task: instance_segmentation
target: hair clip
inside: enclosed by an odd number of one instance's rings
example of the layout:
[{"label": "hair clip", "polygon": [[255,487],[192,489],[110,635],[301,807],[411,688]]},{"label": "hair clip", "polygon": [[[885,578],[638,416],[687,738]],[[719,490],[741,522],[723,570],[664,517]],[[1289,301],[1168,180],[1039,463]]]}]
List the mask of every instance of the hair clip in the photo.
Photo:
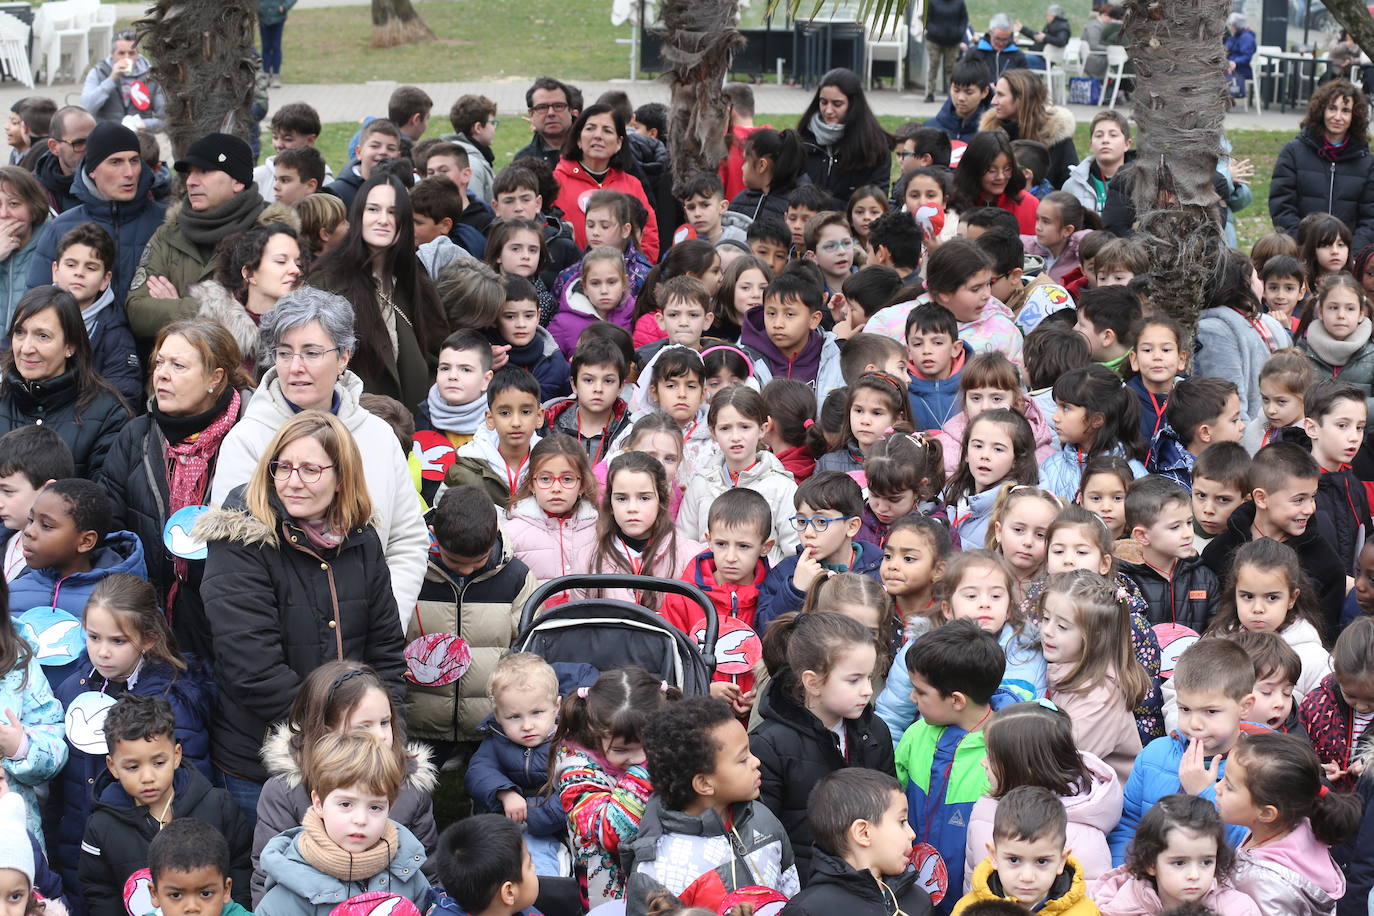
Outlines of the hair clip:
[{"label": "hair clip", "polygon": [[1046,709],[1056,712],[1061,712],[1060,708],[1051,700],[1046,697],[1041,697],[1036,700],[1037,704]]},{"label": "hair clip", "polygon": [[579,699],[587,700],[589,693],[589,687],[583,686],[578,688],[576,692]]},{"label": "hair clip", "polygon": [[883,431],[884,436],[890,435],[895,432],[895,428],[891,426],[887,426]]},{"label": "hair clip", "polygon": [[1330,792],[1329,786],[1323,785],[1319,787],[1318,798],[1324,798],[1328,796]]},{"label": "hair clip", "polygon": [[670,686],[666,680],[662,680],[659,687],[660,693],[666,694]]},{"label": "hair clip", "polygon": [[815,420],[811,418],[806,418],[803,423],[803,428],[808,429],[815,424]]}]

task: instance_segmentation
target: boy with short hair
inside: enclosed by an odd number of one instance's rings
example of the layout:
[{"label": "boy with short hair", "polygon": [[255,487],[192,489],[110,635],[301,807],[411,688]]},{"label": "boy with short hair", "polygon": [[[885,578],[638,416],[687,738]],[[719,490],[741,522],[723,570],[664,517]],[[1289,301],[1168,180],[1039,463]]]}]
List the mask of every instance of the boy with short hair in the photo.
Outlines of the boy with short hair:
[{"label": "boy with short hair", "polygon": [[[1089,342],[1093,360],[1123,376],[1128,372],[1127,358],[1133,348],[1135,327],[1142,317],[1141,305],[1137,296],[1124,286],[1112,286],[1100,281],[1098,287],[1083,293],[1078,303],[1077,329]],[[1104,272],[1099,265],[1099,277]]]},{"label": "boy with short hair", "polygon": [[777,616],[800,609],[812,584],[823,575],[836,572],[852,572],[878,579],[882,556],[879,546],[856,538],[861,526],[864,501],[862,489],[849,474],[839,471],[817,471],[797,488],[794,498],[796,513],[790,520],[801,536],[801,544],[794,555],[786,557],[769,572],[760,590],[756,629],[761,633]]},{"label": "boy with short hair", "polygon": [[[1035,329],[1050,315],[1073,309],[1073,301],[1066,289],[1043,270],[1028,282],[1023,275],[1026,252],[1020,234],[999,225],[982,234],[974,242],[991,260],[994,279],[990,284],[992,298],[1005,307],[997,307],[990,299],[982,314],[982,323],[993,327],[1002,326],[1003,339],[1015,345],[1008,355],[1019,367],[1023,358],[1021,336]],[[988,337],[984,343],[973,339],[977,350],[1002,349],[1001,341]],[[1013,325],[1017,333],[1013,342],[1008,334],[1007,324]],[[971,329],[964,328],[964,338],[970,339]]]},{"label": "boy with short hair", "polygon": [[972,904],[982,901],[1005,900],[1018,902],[1033,912],[1041,911],[1072,916],[1091,916],[1100,912],[1088,895],[1082,867],[1066,847],[1068,818],[1061,798],[1043,786],[1023,785],[1009,790],[999,799],[993,821],[992,842],[987,845],[988,856],[973,870],[971,890],[955,905],[954,914],[961,914]]},{"label": "boy with short hair", "polygon": [[[492,373],[486,388],[486,404],[483,414],[483,423],[469,441],[458,447],[453,464],[444,475],[445,486],[475,485],[484,488],[496,505],[506,507],[527,473],[529,453],[540,437],[538,431],[545,424],[539,397],[539,383],[531,374],[516,366],[508,365]],[[476,374],[479,365],[469,357],[468,366],[455,362],[454,366],[468,377],[468,389],[461,396],[473,393],[470,389],[484,377]]]},{"label": "boy with short hair", "polygon": [[933,911],[929,895],[922,886],[920,870],[906,867],[915,836],[908,820],[908,803],[900,784],[888,774],[860,767],[849,767],[829,773],[814,788],[807,814],[814,841],[812,867],[807,886],[783,908],[787,916],[831,916],[840,912],[852,916],[890,916],[894,909],[909,916],[926,916]]},{"label": "boy with short hair", "polygon": [[1133,373],[1126,381],[1126,385],[1135,393],[1139,402],[1142,440],[1150,444],[1164,424],[1164,414],[1177,381],[1187,371],[1189,351],[1184,345],[1186,337],[1180,325],[1171,318],[1161,315],[1153,315],[1141,322],[1135,333],[1135,345],[1129,357],[1130,367]]},{"label": "boy with short hair", "polygon": [[[1247,722],[1242,723],[1242,731],[1272,730],[1297,735],[1305,741],[1309,740],[1298,713],[1298,706],[1305,694],[1297,689],[1303,674],[1302,660],[1294,648],[1278,633],[1271,631],[1252,631],[1241,629],[1225,635],[1245,651],[1255,667],[1255,683],[1252,692],[1255,699]],[[1329,671],[1329,665],[1313,673],[1312,690]]]},{"label": "boy with short hair", "polygon": [[492,164],[495,158],[491,147],[498,124],[496,102],[484,95],[464,94],[455,101],[449,112],[449,121],[454,133],[444,135],[442,140],[460,145],[467,153],[471,172],[468,186],[474,197],[488,203],[492,202],[494,174]]},{"label": "boy with short hair", "polygon": [[[262,164],[254,167],[253,178],[264,201],[271,202],[275,199],[274,189],[275,177],[275,156],[287,150],[314,146],[323,127],[317,111],[311,105],[301,102],[284,104],[273,112],[269,125],[272,136],[273,155],[266,158]],[[326,182],[333,179],[326,163]]]},{"label": "boy with short hair", "polygon": [[1316,510],[1316,494],[1319,487],[1320,469],[1313,457],[1298,445],[1288,442],[1274,442],[1261,449],[1252,460],[1249,479],[1251,501],[1241,505],[1232,513],[1227,529],[1216,536],[1203,553],[1203,561],[1219,578],[1230,572],[1232,556],[1238,547],[1256,537],[1268,537],[1285,542],[1297,552],[1301,566],[1314,583],[1326,626],[1326,637],[1333,637],[1337,629],[1345,593],[1346,568],[1331,545],[1310,522]]},{"label": "boy with short hair", "polygon": [[539,584],[524,562],[514,556],[511,545],[499,529],[497,511],[488,494],[477,486],[458,486],[444,491],[431,515],[430,532],[434,540],[414,616],[408,628],[407,641],[418,639],[425,634],[451,634],[467,640],[473,663],[454,684],[409,687],[407,733],[436,747],[436,767],[454,753],[467,757],[475,750],[479,727],[493,712],[493,703],[488,694],[488,679],[517,636],[522,606]]},{"label": "boy with short hair", "polygon": [[124,916],[126,879],[149,864],[149,845],[164,826],[179,818],[196,818],[224,835],[231,851],[230,890],[237,903],[246,907],[250,898],[252,832],[237,802],[223,789],[215,787],[188,761],[183,762],[172,709],[166,698],[125,693],[117,700],[104,720],[104,736],[108,748],[107,771],[97,776],[93,790],[95,804],[85,826],[79,866],[80,885],[90,916]]},{"label": "boy with short hair", "polygon": [[1049,150],[1042,142],[1030,139],[1018,139],[1011,142],[1016,167],[1025,175],[1026,190],[1039,200],[1055,189],[1046,177],[1049,167]]},{"label": "boy with short hair", "polygon": [[460,208],[459,223],[469,226],[484,235],[495,218],[491,210],[480,198],[468,191],[473,172],[468,151],[458,144],[444,141],[429,147],[425,161],[425,178],[443,177],[452,181],[458,191],[457,196]]},{"label": "boy with short hair", "polygon": [[1366,396],[1362,389],[1334,378],[1322,378],[1309,388],[1304,401],[1304,429],[1311,442],[1312,455],[1321,471],[1316,496],[1316,528],[1332,547],[1348,572],[1354,572],[1357,549],[1371,535],[1370,504],[1365,485],[1350,468],[1350,463],[1363,444],[1368,416]]},{"label": "boy with short hair", "polygon": [[806,249],[806,225],[816,215],[828,211],[843,210],[845,206],[818,185],[808,183],[797,186],[787,197],[788,205],[783,218],[790,232],[791,252],[792,257],[800,257]]},{"label": "boy with short hair", "polygon": [[906,322],[907,357],[911,370],[908,388],[908,399],[918,430],[942,430],[947,422],[962,410],[960,383],[967,356],[966,346],[958,337],[958,324],[952,312],[934,302],[922,304],[911,310]]},{"label": "boy with short hair", "polygon": [[1074,194],[1085,208],[1101,213],[1105,207],[1107,186],[1131,156],[1131,129],[1129,121],[1125,115],[1115,110],[1106,110],[1095,113],[1090,125],[1090,154],[1071,168],[1062,189]]},{"label": "boy with short hair", "polygon": [[469,224],[462,222],[463,206],[460,188],[447,176],[431,176],[416,183],[410,194],[415,243],[417,248],[431,243],[441,237],[447,237],[465,251],[477,258],[485,250],[486,242],[481,232]]},{"label": "boy with short hair", "polygon": [[547,662],[533,653],[516,653],[500,658],[487,681],[487,696],[494,710],[477,728],[483,736],[481,745],[469,761],[463,778],[476,813],[496,812],[523,826],[536,873],[560,876],[559,853],[567,823],[560,803],[541,794],[548,779],[549,750],[556,724],[560,700],[559,676]]},{"label": "boy with short hair", "polygon": [[764,217],[754,221],[746,231],[746,242],[754,256],[767,265],[776,277],[788,263],[791,242],[790,232],[786,226],[774,219]]},{"label": "boy with short hair", "polygon": [[505,346],[508,361],[529,372],[539,381],[541,403],[566,396],[570,393],[570,365],[549,331],[539,323],[538,294],[532,283],[525,278],[514,275],[506,275],[501,278],[504,290],[504,301],[494,324],[486,334],[493,346]]},{"label": "boy with short hair", "polygon": [[401,154],[401,134],[396,124],[386,119],[377,118],[363,125],[360,131],[355,160],[348,165],[339,176],[323,188],[338,197],[350,208],[358,190],[372,175],[375,170],[385,161],[398,158]]},{"label": "boy with short hair", "polygon": [[806,220],[803,233],[806,258],[814,262],[820,269],[825,285],[825,292],[832,295],[839,290],[844,281],[855,269],[854,264],[855,240],[844,213],[837,211],[824,211]]},{"label": "boy with short hair", "polygon": [[[1149,255],[1140,242],[1130,239],[1115,238],[1105,243],[1092,259],[1095,287],[1122,286],[1128,285],[1134,277],[1146,274],[1149,270]],[[1082,249],[1080,245],[1080,258]]]},{"label": "boy with short hair", "polygon": [[[588,251],[600,246],[609,246],[623,252],[630,294],[637,297],[652,266],[634,241],[634,221],[633,204],[637,203],[634,198],[616,191],[598,190],[589,195],[585,207],[585,228]],[[559,274],[552,292],[562,302],[567,287],[581,275],[581,258]]]},{"label": "boy with short hair", "polygon": [[628,126],[649,137],[666,143],[668,129],[667,124],[668,115],[667,106],[661,103],[646,103],[635,108],[633,117]]},{"label": "boy with short hair", "polygon": [[[1170,734],[1153,740],[1140,753],[1125,786],[1121,821],[1107,834],[1114,867],[1121,864],[1141,818],[1162,796],[1184,792],[1215,801],[1215,785],[1224,775],[1227,756],[1235,746],[1253,706],[1254,666],[1244,650],[1230,639],[1202,639],[1190,646],[1179,658],[1172,677],[1177,700],[1178,728]],[[1246,829],[1232,825],[1227,831],[1228,841],[1237,846],[1245,838]]]},{"label": "boy with short hair", "polygon": [[400,156],[409,158],[414,144],[422,138],[427,130],[433,105],[433,99],[421,88],[411,85],[402,85],[393,90],[388,100],[387,117],[398,129],[401,140]]},{"label": "boy with short hair", "polygon": [[450,825],[440,836],[436,852],[441,887],[448,900],[441,898],[434,912],[456,916],[539,916],[533,905],[539,895],[539,878],[518,824],[496,814],[477,814]]},{"label": "boy with short hair", "polygon": [[685,907],[702,907],[716,913],[727,896],[746,886],[762,885],[790,897],[801,889],[789,837],[776,815],[760,802],[760,763],[751,751],[749,735],[726,703],[713,697],[695,696],[672,703],[651,718],[642,733],[645,757],[654,792],[639,823],[637,836],[624,853],[627,877],[626,916],[644,916],[651,896],[664,889]]},{"label": "boy with short hair", "polygon": [[802,276],[785,272],[773,280],[764,292],[764,304],[752,308],[746,313],[740,339],[741,346],[754,361],[755,374],[761,385],[775,377],[786,377],[805,382],[817,392],[818,405],[829,391],[844,385],[840,367],[840,351],[834,333],[819,330],[824,308],[824,298],[819,286]]},{"label": "boy with short hair", "polygon": [[1237,387],[1231,380],[1213,377],[1193,377],[1179,381],[1168,398],[1162,423],[1152,442],[1146,463],[1148,472],[1168,478],[1186,489],[1191,490],[1191,471],[1197,455],[1214,442],[1241,442],[1246,429],[1241,414]]},{"label": "boy with short hair", "polygon": [[714,320],[713,300],[705,285],[697,278],[685,274],[665,280],[656,288],[655,299],[658,307],[654,314],[655,323],[666,336],[639,347],[636,351],[635,362],[646,371],[654,359],[665,347],[672,345],[686,347],[698,352],[725,343],[718,338],[703,336]]},{"label": "boy with short hair", "polygon": [[948,97],[937,114],[926,122],[926,126],[935,127],[945,132],[951,140],[966,143],[980,130],[980,119],[991,101],[992,89],[988,79],[988,69],[981,61],[964,59],[955,65],[951,74]]},{"label": "boy with short hair", "polygon": [[1266,310],[1285,327],[1289,327],[1307,293],[1306,269],[1302,261],[1290,255],[1276,255],[1267,260],[1259,271],[1264,290],[1263,300]]},{"label": "boy with short hair", "polygon": [[1126,529],[1142,550],[1143,562],[1119,561],[1120,573],[1138,586],[1147,603],[1147,616],[1151,624],[1178,623],[1200,634],[1205,631],[1218,606],[1220,587],[1217,575],[1207,567],[1193,549],[1192,510],[1188,491],[1172,480],[1154,475],[1133,481],[1127,492],[1125,507]]},{"label": "boy with short hair", "polygon": [[116,256],[116,245],[106,230],[93,221],[75,225],[58,240],[51,268],[53,285],[70,293],[76,301],[88,331],[92,366],[131,403],[136,403],[145,396],[145,381],[136,346],[122,303],[116,301],[116,293],[111,284]]},{"label": "boy with short hair", "polygon": [[165,825],[148,846],[151,903],[164,916],[252,916],[244,906],[232,899],[233,881],[230,876],[231,856],[227,841],[215,828],[195,818],[183,817]]},{"label": "boy with short hair", "polygon": [[477,331],[465,329],[451,333],[441,346],[436,378],[425,401],[415,406],[413,412],[416,431],[432,433],[423,437],[422,452],[423,467],[421,492],[427,504],[431,504],[438,488],[456,459],[458,450],[472,441],[485,422],[488,405],[487,391],[493,379],[491,346],[484,335]]},{"label": "boy with short hair", "polygon": [[307,196],[319,190],[326,181],[327,169],[323,158],[317,149],[311,146],[283,150],[274,157],[273,195],[276,200],[289,205],[294,205]]},{"label": "boy with short hair", "polygon": [[889,337],[878,334],[859,332],[850,337],[846,342],[841,357],[841,374],[846,385],[852,385],[863,373],[882,372],[904,382],[908,376],[907,349],[899,342]]},{"label": "boy with short hair", "polygon": [[1301,444],[1305,434],[1302,429],[1305,396],[1315,379],[1312,362],[1296,349],[1286,349],[1272,354],[1262,366],[1258,378],[1263,410],[1266,422],[1261,447],[1272,441],[1293,441]]},{"label": "boy with short hair", "polygon": [[594,465],[614,454],[619,441],[628,434],[632,422],[627,403],[621,396],[630,362],[620,347],[607,337],[587,336],[585,332],[575,349],[571,361],[572,396],[551,403],[545,409],[546,426],[553,432],[574,436],[586,452]]},{"label": "boy with short hair", "polygon": [[723,240],[746,241],[746,231],[737,225],[723,225],[729,211],[729,202],[724,197],[723,185],[718,175],[707,172],[700,172],[688,179],[678,195],[687,223],[695,234],[693,237],[704,239],[714,245]]},{"label": "boy with short hair", "polygon": [[900,208],[892,208],[870,223],[867,247],[871,264],[889,267],[895,270],[906,287],[920,283],[919,271],[924,243],[923,231],[914,219]]},{"label": "boy with short hair", "polygon": [[[12,582],[28,568],[23,551],[23,537],[18,535],[27,525],[30,512],[40,490],[58,479],[71,478],[75,473],[71,451],[58,434],[49,426],[29,425],[16,428],[0,437],[0,527],[0,538],[4,538],[3,571],[6,583]],[[123,486],[123,481],[111,481],[116,486]]]},{"label": "boy with short hair", "polygon": [[[1042,322],[1025,337],[1023,353],[1027,371],[1028,394],[1039,406],[1044,416],[1051,417],[1056,407],[1053,392],[1053,384],[1065,372],[1086,366],[1092,361],[1088,341],[1071,325],[1054,320]],[[1059,447],[1058,437],[1051,426],[1052,445]]]},{"label": "boy with short hair", "polygon": [[1193,466],[1191,498],[1194,524],[1194,546],[1200,553],[1212,539],[1227,529],[1230,517],[1251,490],[1248,484],[1251,458],[1243,446],[1236,442],[1219,442],[1208,447],[1201,452]]}]

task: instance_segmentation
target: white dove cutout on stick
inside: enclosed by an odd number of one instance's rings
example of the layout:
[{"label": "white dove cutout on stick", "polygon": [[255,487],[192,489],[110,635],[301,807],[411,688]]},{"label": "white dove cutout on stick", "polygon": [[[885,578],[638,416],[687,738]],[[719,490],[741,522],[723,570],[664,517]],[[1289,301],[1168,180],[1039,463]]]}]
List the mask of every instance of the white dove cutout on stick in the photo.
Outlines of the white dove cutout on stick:
[{"label": "white dove cutout on stick", "polygon": [[17,617],[22,633],[32,644],[40,664],[51,666],[61,666],[76,660],[84,649],[84,636],[80,622],[75,616],[60,608],[43,606],[31,608]]},{"label": "white dove cutout on stick", "polygon": [[185,506],[173,514],[165,524],[163,534],[164,545],[172,555],[189,560],[204,560],[208,555],[208,549],[205,541],[192,537],[191,532],[197,519],[210,509],[207,505]]}]

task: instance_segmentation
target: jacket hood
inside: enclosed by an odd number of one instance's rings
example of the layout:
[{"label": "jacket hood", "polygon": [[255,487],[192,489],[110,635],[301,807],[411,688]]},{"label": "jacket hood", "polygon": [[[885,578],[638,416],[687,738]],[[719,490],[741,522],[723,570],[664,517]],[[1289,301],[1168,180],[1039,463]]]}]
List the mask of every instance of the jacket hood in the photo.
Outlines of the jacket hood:
[{"label": "jacket hood", "polygon": [[70,195],[74,176],[65,174],[57,157],[49,151],[45,151],[40,155],[35,164],[34,171],[35,177],[51,192]]},{"label": "jacket hood", "polygon": [[[534,524],[556,530],[559,520],[549,516],[538,504],[534,496],[529,496],[517,502],[508,512],[508,517],[518,517]],[[590,500],[580,499],[575,505],[568,519],[562,522],[594,520],[600,514],[595,506]]]},{"label": "jacket hood", "polygon": [[204,513],[196,521],[192,530],[192,538],[204,541],[228,541],[247,546],[275,548],[278,542],[278,536],[275,528],[264,523],[246,510],[239,509],[219,508]]},{"label": "jacket hood", "polygon": [[970,130],[975,132],[983,115],[988,109],[986,99],[967,117],[960,117],[953,108],[951,101],[947,98],[934,120]]},{"label": "jacket hood", "polygon": [[[263,430],[260,438],[264,443],[268,442],[282,424],[297,413],[285,397],[277,371],[274,365],[265,372],[239,422],[262,426]],[[372,415],[360,406],[359,398],[363,392],[363,384],[360,378],[349,370],[345,370],[333,388],[340,401],[334,415],[357,437],[363,426]]]},{"label": "jacket hood", "polygon": [[757,589],[765,580],[769,571],[769,567],[766,557],[761,557],[756,564],[754,578],[751,583],[740,585],[719,582],[716,576],[716,566],[713,553],[708,549],[693,559],[685,577],[690,574],[692,583],[709,597],[716,593],[744,590],[750,588]]},{"label": "jacket hood", "polygon": [[[1072,112],[1062,106],[1050,105],[1045,122],[1046,139],[1042,140],[1047,146],[1052,146],[1074,136],[1076,125],[1076,120]],[[989,107],[981,116],[980,129],[984,131],[1001,128],[1007,131],[1009,124],[1012,129],[1007,133],[1019,132],[1019,125],[1012,121],[1005,122],[998,118],[995,110]],[[1023,139],[1040,139],[1036,138],[1023,137]]]},{"label": "jacket hood", "polygon": [[1115,771],[1101,759],[1087,752],[1080,752],[1080,756],[1090,775],[1090,784],[1074,795],[1061,798],[1070,822],[1082,824],[1109,833],[1119,821],[1123,797],[1123,788]]},{"label": "jacket hood", "polygon": [[739,343],[757,351],[767,359],[776,376],[776,367],[802,366],[815,365],[818,372],[824,346],[827,341],[825,333],[818,328],[812,331],[798,354],[789,360],[772,340],[763,324],[764,306],[753,306],[744,316]]},{"label": "jacket hood", "polygon": [[[741,472],[736,486],[742,486],[748,489],[758,489],[752,485],[778,472],[790,474],[772,451],[760,450],[755,463]],[[697,473],[729,488],[732,484],[725,469],[723,462],[712,461],[696,469]],[[714,456],[718,457],[718,452],[713,452]]]},{"label": "jacket hood", "polygon": [[[147,807],[138,805],[113,775],[103,769],[96,778],[94,793],[96,798],[95,807],[104,810],[128,825],[138,825],[150,816]],[[210,783],[189,760],[183,760],[173,776],[173,813],[192,812],[202,803],[212,787]]]},{"label": "jacket hood", "polygon": [[[141,540],[130,531],[116,531],[107,535],[102,545],[97,548],[91,559],[92,571],[73,573],[63,578],[61,582],[74,586],[84,584],[94,585],[112,573],[130,573],[145,579],[144,553]],[[52,579],[52,570],[31,570],[26,574]]]},{"label": "jacket hood", "polygon": [[[570,283],[564,294],[564,305],[566,309],[588,318],[593,321],[605,320],[628,325],[635,299],[627,291],[620,303],[613,307],[603,320],[583,291],[582,278],[579,276]],[[625,309],[628,304],[630,310]]]},{"label": "jacket hood", "polygon": [[155,174],[146,163],[142,163],[134,198],[128,201],[111,201],[100,193],[93,180],[86,171],[86,163],[84,157],[78,164],[71,183],[71,192],[86,208],[88,216],[105,216],[114,222],[126,220],[132,219],[142,212],[152,203],[150,192],[154,184]]},{"label": "jacket hood", "polygon": [[1285,836],[1247,851],[1253,859],[1282,866],[1293,872],[1298,879],[1291,882],[1295,890],[1314,898],[1323,893],[1330,898],[1338,899],[1344,894],[1346,883],[1341,870],[1331,858],[1328,848],[1314,837],[1309,819],[1304,820]]},{"label": "jacket hood", "polygon": [[[261,759],[270,777],[282,777],[292,789],[302,784],[303,776],[299,763],[290,748],[290,728],[287,722],[280,722],[269,729],[261,750]],[[406,742],[406,762],[408,771],[406,786],[426,795],[431,794],[438,783],[438,771],[432,760],[432,751],[428,746],[419,742]]]}]

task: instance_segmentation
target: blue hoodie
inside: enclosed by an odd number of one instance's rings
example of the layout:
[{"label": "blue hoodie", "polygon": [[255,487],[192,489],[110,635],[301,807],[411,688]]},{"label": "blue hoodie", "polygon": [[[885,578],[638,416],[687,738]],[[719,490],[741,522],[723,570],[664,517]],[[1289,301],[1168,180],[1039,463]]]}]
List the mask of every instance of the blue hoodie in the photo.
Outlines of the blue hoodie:
[{"label": "blue hoodie", "polygon": [[963,366],[946,379],[928,379],[912,373],[908,387],[908,401],[918,430],[942,430],[950,418],[962,410],[962,401],[959,388]]},{"label": "blue hoodie", "polygon": [[976,110],[966,118],[960,118],[955,112],[949,99],[945,101],[939,112],[933,117],[924,122],[923,126],[934,127],[946,133],[952,141],[968,142],[978,131],[981,118],[988,106],[986,97]]}]

